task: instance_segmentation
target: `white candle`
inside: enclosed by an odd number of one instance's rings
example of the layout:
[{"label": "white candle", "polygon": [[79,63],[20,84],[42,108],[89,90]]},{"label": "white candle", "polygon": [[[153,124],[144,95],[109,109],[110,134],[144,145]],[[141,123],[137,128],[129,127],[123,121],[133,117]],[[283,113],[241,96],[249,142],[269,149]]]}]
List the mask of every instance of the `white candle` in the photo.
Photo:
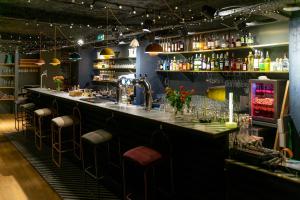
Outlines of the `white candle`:
[{"label": "white candle", "polygon": [[232,123],[233,121],[233,94],[231,91],[229,94],[229,122]]}]

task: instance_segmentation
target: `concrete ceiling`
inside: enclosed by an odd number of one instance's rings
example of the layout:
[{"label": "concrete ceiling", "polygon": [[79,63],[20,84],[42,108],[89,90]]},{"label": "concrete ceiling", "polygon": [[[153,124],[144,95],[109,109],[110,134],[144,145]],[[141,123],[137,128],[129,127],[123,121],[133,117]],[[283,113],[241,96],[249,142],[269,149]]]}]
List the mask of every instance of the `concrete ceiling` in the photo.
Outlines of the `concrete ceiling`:
[{"label": "concrete ceiling", "polygon": [[[93,39],[97,34],[106,32],[107,16],[108,16],[109,31],[112,36],[117,37],[120,33],[129,35],[133,33],[138,33],[142,27],[141,23],[149,23],[152,29],[163,30],[172,27],[187,27],[195,31],[200,31],[212,29],[225,28],[228,23],[231,27],[233,19],[237,16],[233,16],[224,20],[213,21],[213,23],[202,23],[200,27],[198,22],[210,22],[206,10],[203,6],[209,6],[217,10],[226,7],[236,5],[248,6],[268,3],[273,2],[275,7],[279,7],[285,4],[289,0],[213,0],[209,1],[205,0],[109,0],[111,1],[103,0],[0,0],[0,34],[3,41],[11,40],[13,44],[20,42],[33,40],[38,40],[37,34],[43,33],[43,40],[53,40],[54,34],[54,25],[60,29],[57,34],[60,39],[65,41],[60,44],[67,43],[81,37],[89,41]],[[137,14],[132,14],[134,9]],[[183,18],[185,23],[181,23]],[[252,15],[247,18],[253,18]],[[265,7],[266,10],[271,8]],[[151,21],[155,18],[155,22]]]}]

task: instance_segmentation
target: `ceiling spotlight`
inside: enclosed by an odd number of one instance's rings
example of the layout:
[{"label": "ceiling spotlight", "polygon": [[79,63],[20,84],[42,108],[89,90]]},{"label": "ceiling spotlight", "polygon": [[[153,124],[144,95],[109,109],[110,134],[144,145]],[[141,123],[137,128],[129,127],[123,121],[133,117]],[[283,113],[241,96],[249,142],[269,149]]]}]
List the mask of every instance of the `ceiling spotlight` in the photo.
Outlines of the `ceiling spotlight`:
[{"label": "ceiling spotlight", "polygon": [[123,8],[122,5],[118,5],[118,8],[121,9]]},{"label": "ceiling spotlight", "polygon": [[90,9],[93,9],[94,7],[94,5],[92,4],[90,4]]},{"label": "ceiling spotlight", "polygon": [[85,43],[84,42],[83,39],[78,39],[77,42],[78,45],[81,46]]},{"label": "ceiling spotlight", "polygon": [[175,10],[178,10],[178,6],[175,6]]},{"label": "ceiling spotlight", "polygon": [[187,10],[190,12],[192,12],[192,9]]},{"label": "ceiling spotlight", "polygon": [[87,23],[87,27],[90,27],[89,23],[88,25]]},{"label": "ceiling spotlight", "polygon": [[119,36],[123,36],[123,33],[121,32],[120,31]]},{"label": "ceiling spotlight", "polygon": [[54,24],[50,23],[50,27],[54,26],[52,25]]},{"label": "ceiling spotlight", "polygon": [[149,16],[149,13],[146,13],[146,17],[149,18],[150,14]]},{"label": "ceiling spotlight", "polygon": [[136,12],[136,11],[134,7],[132,8],[132,12],[135,16]]},{"label": "ceiling spotlight", "polygon": [[39,26],[39,23],[37,23],[36,26]]},{"label": "ceiling spotlight", "polygon": [[82,1],[81,3],[83,6],[84,2],[84,1]]},{"label": "ceiling spotlight", "polygon": [[29,3],[31,3],[31,0],[26,1]]}]

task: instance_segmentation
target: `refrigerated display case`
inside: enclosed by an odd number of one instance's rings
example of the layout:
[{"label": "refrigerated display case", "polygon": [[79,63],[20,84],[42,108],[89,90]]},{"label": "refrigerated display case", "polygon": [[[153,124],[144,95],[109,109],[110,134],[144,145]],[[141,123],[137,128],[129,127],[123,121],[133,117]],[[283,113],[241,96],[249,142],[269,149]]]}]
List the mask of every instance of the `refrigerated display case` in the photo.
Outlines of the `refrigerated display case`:
[{"label": "refrigerated display case", "polygon": [[286,82],[285,80],[266,80],[250,79],[250,90],[251,88],[250,95],[250,113],[252,117],[254,123],[264,125],[270,125],[276,127],[278,117],[279,118],[284,94]]}]

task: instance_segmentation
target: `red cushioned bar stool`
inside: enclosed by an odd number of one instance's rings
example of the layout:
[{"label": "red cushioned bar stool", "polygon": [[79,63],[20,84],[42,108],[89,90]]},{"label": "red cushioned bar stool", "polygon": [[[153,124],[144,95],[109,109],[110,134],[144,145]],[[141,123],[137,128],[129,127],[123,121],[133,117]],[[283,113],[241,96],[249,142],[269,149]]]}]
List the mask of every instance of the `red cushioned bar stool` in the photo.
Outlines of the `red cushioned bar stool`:
[{"label": "red cushioned bar stool", "polygon": [[[76,142],[75,139],[75,135],[77,139],[77,132],[81,137],[81,116],[79,108],[77,106],[73,108],[73,115],[66,115],[57,117],[52,119],[51,121],[52,143],[52,160],[57,167],[61,167],[62,161],[62,153],[73,151],[75,157],[79,159],[81,159],[82,152],[81,151],[81,142]],[[79,154],[75,149],[75,148],[79,148]],[[72,132],[72,134],[68,133]]]},{"label": "red cushioned bar stool", "polygon": [[[124,199],[129,200],[131,200],[132,193],[127,193],[125,165],[125,161],[131,161],[134,165],[143,170],[144,188],[144,200],[148,200],[149,198],[148,186],[149,172],[152,168],[153,176],[155,173],[155,168],[165,160],[166,156],[165,152],[161,152],[153,148],[144,146],[139,146],[126,151],[123,155],[123,191]],[[151,137],[151,145],[153,145],[153,139],[158,133],[161,134],[165,139],[166,135],[162,130],[162,126],[160,126],[160,130],[153,133]],[[172,187],[173,189],[173,171],[172,162],[170,158],[170,170],[171,174],[170,179]],[[151,188],[155,190],[157,188]],[[170,149],[170,147],[167,148]],[[168,143],[169,145],[169,140]]]}]

